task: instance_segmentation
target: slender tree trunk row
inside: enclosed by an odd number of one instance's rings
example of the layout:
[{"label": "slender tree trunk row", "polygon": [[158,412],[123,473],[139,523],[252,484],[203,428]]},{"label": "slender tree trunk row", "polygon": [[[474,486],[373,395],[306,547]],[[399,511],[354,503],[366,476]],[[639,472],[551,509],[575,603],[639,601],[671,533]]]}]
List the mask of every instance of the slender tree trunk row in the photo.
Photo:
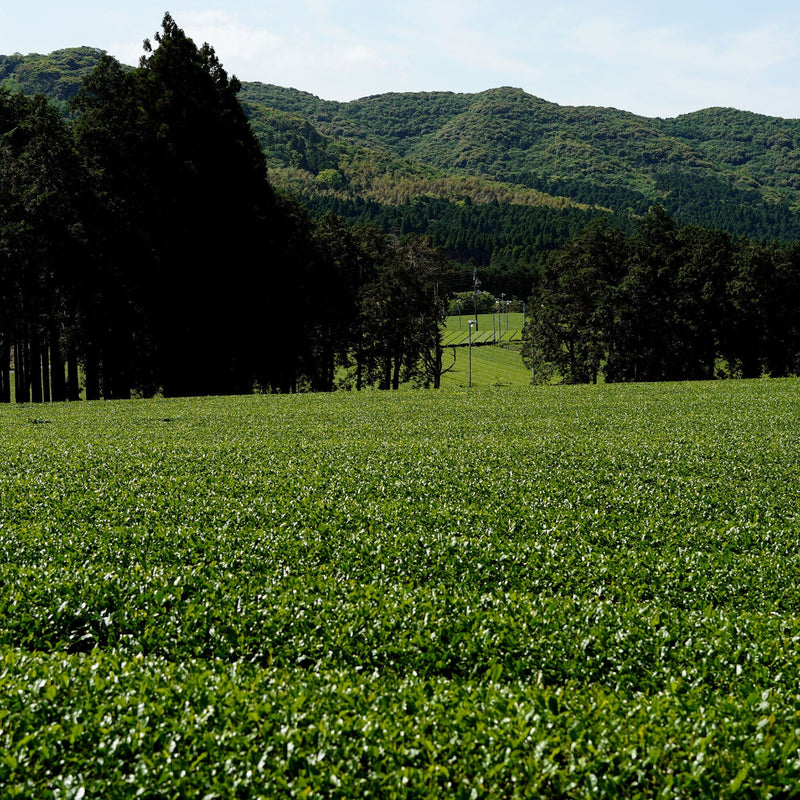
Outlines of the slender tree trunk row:
[{"label": "slender tree trunk row", "polygon": [[65,358],[56,332],[52,331],[48,336],[40,337],[34,336],[24,339],[19,338],[11,342],[0,339],[0,402],[9,403],[12,398],[12,362],[13,366],[13,396],[17,403],[43,403],[80,400],[80,392],[77,354],[71,353]]},{"label": "slender tree trunk row", "polygon": [[11,351],[9,343],[3,339],[0,339],[0,402],[9,403],[11,400],[11,377],[10,373],[11,355]]}]

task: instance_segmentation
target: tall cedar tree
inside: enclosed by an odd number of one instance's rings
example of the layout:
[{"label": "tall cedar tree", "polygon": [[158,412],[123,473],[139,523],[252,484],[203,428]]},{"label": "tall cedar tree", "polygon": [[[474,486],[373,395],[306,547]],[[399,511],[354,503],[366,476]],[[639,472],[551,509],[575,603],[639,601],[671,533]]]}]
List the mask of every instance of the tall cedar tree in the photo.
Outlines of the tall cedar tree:
[{"label": "tall cedar tree", "polygon": [[59,400],[77,397],[77,362],[70,359],[71,381],[67,384],[65,373],[65,344],[73,338],[75,289],[83,261],[81,248],[83,239],[78,212],[83,181],[71,138],[59,113],[41,96],[29,98],[0,89],[0,401],[8,401],[11,395],[10,358],[13,351],[15,395],[17,402]]},{"label": "tall cedar tree", "polygon": [[143,57],[138,73],[140,96],[148,118],[153,182],[151,217],[155,251],[148,280],[150,310],[159,347],[158,362],[165,395],[180,395],[241,392],[252,389],[254,378],[270,379],[263,320],[267,314],[277,315],[280,307],[276,300],[287,292],[279,283],[284,274],[273,261],[277,203],[267,180],[265,160],[236,96],[241,86],[236,78],[229,79],[209,45],[198,49],[167,14],[155,50]]},{"label": "tall cedar tree", "polygon": [[153,48],[147,41],[139,69],[126,73],[110,59],[103,59],[77,99],[79,142],[93,168],[100,202],[96,285],[104,303],[89,305],[90,335],[86,341],[87,390],[120,397],[131,387],[146,394],[160,386],[166,396],[249,392],[257,380],[266,385],[274,381],[278,360],[269,349],[280,346],[266,339],[264,319],[269,315],[273,326],[282,307],[278,300],[289,292],[290,271],[279,269],[281,258],[278,249],[281,209],[268,182],[264,158],[236,96],[241,84],[226,74],[210,45],[197,48],[167,13]]},{"label": "tall cedar tree", "polygon": [[438,283],[443,267],[442,255],[425,239],[412,235],[403,240],[364,229],[361,235],[367,235],[365,246],[376,266],[374,279],[362,288],[359,321],[360,340],[356,350],[356,386],[375,385],[380,389],[398,389],[401,382],[412,381],[422,385],[438,385],[442,370],[441,324],[444,320],[444,304],[438,295]]},{"label": "tall cedar tree", "polygon": [[556,371],[569,383],[596,382],[605,353],[613,353],[614,316],[616,287],[622,277],[627,249],[624,234],[610,227],[601,219],[591,224],[583,233],[548,258],[532,302],[528,333],[532,338],[532,345],[524,349],[524,357],[540,381],[546,379]]},{"label": "tall cedar tree", "polygon": [[150,151],[151,134],[149,121],[140,101],[137,75],[109,56],[103,56],[95,70],[85,79],[72,107],[78,114],[74,129],[77,145],[91,175],[94,201],[86,222],[90,250],[88,256],[89,270],[80,292],[81,332],[80,350],[85,370],[87,399],[127,397],[133,389],[145,395],[153,394],[158,387],[153,321],[148,316],[148,294],[152,281],[153,263],[158,257],[157,243],[151,233],[153,212],[154,180]]}]

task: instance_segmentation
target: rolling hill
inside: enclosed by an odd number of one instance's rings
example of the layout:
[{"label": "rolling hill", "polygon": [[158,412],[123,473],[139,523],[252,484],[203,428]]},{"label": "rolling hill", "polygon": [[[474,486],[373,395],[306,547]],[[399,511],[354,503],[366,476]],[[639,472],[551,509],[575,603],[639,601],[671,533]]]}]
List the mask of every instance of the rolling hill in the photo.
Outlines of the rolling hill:
[{"label": "rolling hill", "polygon": [[[239,96],[265,154],[273,184],[296,195],[315,215],[331,209],[348,219],[376,222],[387,229],[428,234],[454,258],[481,266],[485,283],[523,296],[542,253],[560,245],[597,216],[606,216],[623,228],[657,202],[681,225],[695,223],[755,238],[781,241],[800,240],[800,122],[725,108],[709,108],[670,119],[646,118],[612,108],[561,106],[508,86],[471,94],[441,92],[384,94],[346,102],[325,101],[309,93],[264,83],[245,83]],[[16,91],[44,93],[69,115],[69,99],[102,53],[92,48],[72,48],[47,55],[0,55],[0,83]]]},{"label": "rolling hill", "polygon": [[[347,103],[331,103],[295,90],[260,84],[245,84],[241,97],[257,128],[265,109],[297,122],[294,162],[278,159],[267,142],[277,174],[291,181],[290,167],[300,163],[318,179],[320,174],[302,157],[323,147],[328,158],[321,172],[334,169],[340,173],[338,184],[330,187],[340,193],[352,177],[351,194],[387,201],[395,199],[381,193],[381,173],[366,182],[358,166],[368,152],[376,154],[402,178],[433,184],[432,195],[448,196],[442,188],[482,201],[554,206],[563,205],[609,209],[618,214],[642,213],[656,201],[680,222],[720,227],[737,234],[781,239],[796,238],[800,229],[800,121],[768,117],[731,109],[713,108],[670,119],[652,119],[609,108],[560,106],[506,86],[473,95],[437,93],[379,95]],[[298,123],[303,120],[319,139],[302,135]]]}]

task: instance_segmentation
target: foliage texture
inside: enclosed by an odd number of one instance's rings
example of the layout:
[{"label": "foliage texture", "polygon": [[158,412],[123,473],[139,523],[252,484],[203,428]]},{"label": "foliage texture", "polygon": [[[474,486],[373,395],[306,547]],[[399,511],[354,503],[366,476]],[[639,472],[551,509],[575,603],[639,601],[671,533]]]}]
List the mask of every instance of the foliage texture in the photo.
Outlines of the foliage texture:
[{"label": "foliage texture", "polygon": [[800,624],[797,419],[800,388],[796,379],[405,393],[272,396],[70,404],[0,407],[0,502],[0,796],[408,797],[793,797],[800,789]]}]

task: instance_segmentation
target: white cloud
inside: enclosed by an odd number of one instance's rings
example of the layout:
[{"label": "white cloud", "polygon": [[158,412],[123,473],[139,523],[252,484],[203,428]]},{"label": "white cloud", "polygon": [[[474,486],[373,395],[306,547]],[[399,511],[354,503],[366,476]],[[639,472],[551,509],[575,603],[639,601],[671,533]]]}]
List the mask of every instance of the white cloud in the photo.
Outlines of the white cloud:
[{"label": "white cloud", "polygon": [[356,45],[344,48],[342,55],[344,63],[352,66],[361,68],[368,67],[381,69],[387,66],[387,62],[377,51],[370,47],[363,45]]},{"label": "white cloud", "polygon": [[627,20],[601,16],[584,20],[566,32],[565,48],[572,53],[576,63],[586,60],[580,69],[589,103],[596,103],[599,93],[605,92],[606,104],[617,104],[612,97],[624,97],[628,109],[647,114],[682,113],[711,105],[729,105],[762,109],[769,113],[797,116],[797,102],[787,104],[789,93],[781,88],[779,76],[769,75],[772,70],[781,70],[790,75],[795,66],[797,31],[767,23],[751,28],[710,33],[677,26],[641,26]]},{"label": "white cloud", "polygon": [[265,29],[254,29],[239,22],[236,18],[221,11],[207,11],[193,14],[184,15],[181,25],[187,34],[199,45],[207,42],[212,45],[224,64],[226,57],[240,63],[260,62],[274,58],[289,48],[285,37],[271,32]]},{"label": "white cloud", "polygon": [[[629,0],[608,0],[600,14],[589,0],[565,0],[556,5],[538,0],[495,0],[409,0],[368,5],[367,0],[296,0],[290,3],[230,1],[225,10],[175,11],[176,22],[199,44],[209,41],[226,69],[240,78],[296,87],[328,99],[347,100],[377,92],[431,90],[478,91],[503,84],[515,86],[561,104],[611,105],[650,116],[668,116],[712,105],[727,105],[786,116],[800,116],[796,83],[800,68],[795,43],[800,37],[800,12],[786,12],[782,19],[767,12],[726,14],[697,0],[678,0],[660,10]],[[136,64],[141,53],[142,33],[134,24],[127,27],[141,39],[105,48],[127,63]]]}]

